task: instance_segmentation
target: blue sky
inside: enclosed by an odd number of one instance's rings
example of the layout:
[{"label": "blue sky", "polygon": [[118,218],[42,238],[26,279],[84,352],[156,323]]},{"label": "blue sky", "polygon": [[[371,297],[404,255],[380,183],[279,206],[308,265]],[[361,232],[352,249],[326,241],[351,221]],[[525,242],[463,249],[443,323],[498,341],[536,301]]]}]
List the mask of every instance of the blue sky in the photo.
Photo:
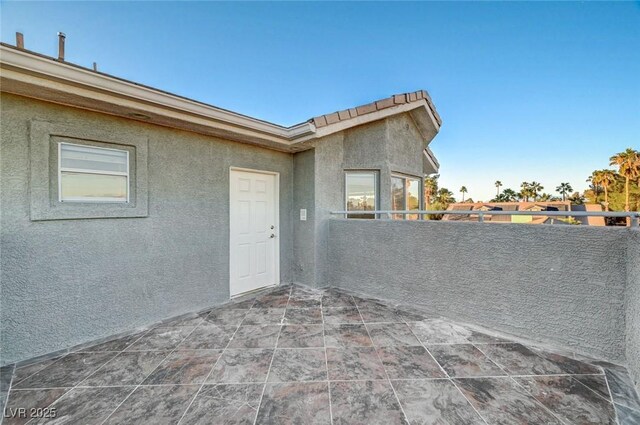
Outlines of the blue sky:
[{"label": "blue sky", "polygon": [[13,44],[16,30],[24,33],[26,48],[55,56],[58,30],[67,33],[67,60],[89,67],[96,60],[101,71],[287,126],[315,116],[360,104],[397,93],[426,88],[430,93],[445,123],[431,146],[441,163],[441,184],[456,192],[464,184],[473,198],[487,200],[495,194],[494,181],[499,179],[508,187],[518,189],[521,181],[537,180],[551,193],[560,182],[569,181],[576,190],[586,189],[585,179],[593,169],[607,167],[609,156],[630,146],[640,150],[640,4],[587,2],[537,3],[362,3],[68,2],[1,2],[1,40]]}]

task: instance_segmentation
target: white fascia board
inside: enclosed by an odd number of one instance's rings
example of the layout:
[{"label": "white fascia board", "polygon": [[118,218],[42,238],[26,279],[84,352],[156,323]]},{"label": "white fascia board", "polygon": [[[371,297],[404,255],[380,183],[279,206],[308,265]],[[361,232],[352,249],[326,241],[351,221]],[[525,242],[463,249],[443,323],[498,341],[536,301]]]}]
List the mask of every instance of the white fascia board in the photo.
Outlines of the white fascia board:
[{"label": "white fascia board", "polygon": [[3,68],[9,70],[13,69],[36,76],[40,76],[42,81],[49,78],[77,87],[104,92],[120,97],[125,97],[135,101],[156,105],[161,108],[168,108],[181,111],[234,126],[266,134],[280,138],[283,144],[287,145],[299,137],[312,134],[315,128],[311,123],[306,122],[290,127],[285,127],[246,116],[164,92],[130,82],[27,52],[22,51],[4,46],[0,46],[0,59]]}]

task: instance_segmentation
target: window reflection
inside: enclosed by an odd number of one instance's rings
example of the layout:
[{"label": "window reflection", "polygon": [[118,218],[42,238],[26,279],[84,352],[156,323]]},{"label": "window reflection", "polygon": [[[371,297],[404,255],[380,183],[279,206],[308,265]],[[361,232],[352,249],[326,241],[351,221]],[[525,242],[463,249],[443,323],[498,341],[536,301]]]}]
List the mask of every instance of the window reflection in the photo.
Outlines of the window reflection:
[{"label": "window reflection", "polygon": [[[372,211],[376,209],[377,203],[377,172],[348,172],[346,175],[346,211]],[[348,218],[366,218],[371,219],[375,218],[374,214],[350,214]]]},{"label": "window reflection", "polygon": [[[402,176],[394,175],[391,180],[391,205],[393,210],[420,210],[422,196],[421,191],[421,184],[420,179],[413,177]],[[395,214],[391,217],[394,219],[403,219],[416,220],[419,218],[418,214],[407,214],[406,216],[401,214]]]}]

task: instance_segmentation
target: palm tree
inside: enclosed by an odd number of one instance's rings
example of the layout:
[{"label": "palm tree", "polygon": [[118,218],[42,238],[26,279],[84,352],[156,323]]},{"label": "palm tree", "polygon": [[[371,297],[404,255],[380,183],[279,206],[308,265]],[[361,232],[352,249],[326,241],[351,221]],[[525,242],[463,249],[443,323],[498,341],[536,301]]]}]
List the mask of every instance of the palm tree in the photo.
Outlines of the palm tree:
[{"label": "palm tree", "polygon": [[593,171],[591,176],[587,178],[586,182],[587,182],[591,183],[590,187],[592,188],[594,195],[596,204],[597,202],[598,204],[598,196],[600,191],[601,177],[601,172],[597,170]]},{"label": "palm tree", "polygon": [[460,191],[462,195],[462,203],[466,202],[465,201],[465,193],[469,192],[468,191],[466,187],[464,186],[463,185],[460,189]]},{"label": "palm tree", "polygon": [[557,188],[556,186],[556,191],[562,195],[562,202],[566,201],[567,194],[572,193],[573,189],[569,183],[561,183]]},{"label": "palm tree", "polygon": [[538,196],[538,193],[542,191],[545,188],[539,183],[534,181],[530,183],[530,186],[531,194],[535,201]]},{"label": "palm tree", "polygon": [[608,189],[615,181],[615,174],[612,170],[604,169],[600,171],[599,179],[600,181],[600,185],[604,188],[605,202],[604,200],[605,211],[609,211],[608,193]]},{"label": "palm tree", "polygon": [[[617,165],[619,169],[619,174],[625,178],[625,204],[624,208],[627,213],[630,209],[629,200],[629,186],[630,180],[638,178],[640,174],[640,152],[634,150],[630,148],[628,148],[623,152],[618,153],[610,158],[610,165]],[[630,218],[627,219],[628,223],[630,222]]]},{"label": "palm tree", "polygon": [[437,192],[439,175],[435,174],[430,176],[425,177],[424,184],[424,189],[425,209],[428,210],[431,204],[431,199],[433,195]]},{"label": "palm tree", "polygon": [[495,182],[495,186],[497,190],[496,198],[497,197],[500,195],[500,187],[503,186],[502,182],[498,180],[498,181]]},{"label": "palm tree", "polygon": [[529,198],[530,197],[532,193],[530,185],[528,182],[522,182],[521,186],[520,197],[520,198],[524,200],[524,202],[528,202]]},{"label": "palm tree", "polygon": [[443,205],[445,209],[451,203],[455,202],[455,200],[453,196],[453,192],[450,191],[446,188],[442,188],[438,190],[436,197],[436,201],[442,205]]},{"label": "palm tree", "polygon": [[514,202],[517,200],[518,194],[513,190],[509,188],[507,189],[506,189],[502,192],[501,196],[504,200],[504,202]]}]

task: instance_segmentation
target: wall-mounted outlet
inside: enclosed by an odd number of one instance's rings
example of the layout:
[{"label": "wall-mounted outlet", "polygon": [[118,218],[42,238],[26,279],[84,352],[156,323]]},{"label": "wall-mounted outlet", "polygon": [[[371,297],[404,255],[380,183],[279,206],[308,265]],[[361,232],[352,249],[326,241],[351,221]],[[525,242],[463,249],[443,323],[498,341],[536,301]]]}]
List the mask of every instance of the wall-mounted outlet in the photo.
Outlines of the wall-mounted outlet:
[{"label": "wall-mounted outlet", "polygon": [[300,209],[300,220],[302,221],[306,221],[307,219],[307,210],[305,209]]}]

